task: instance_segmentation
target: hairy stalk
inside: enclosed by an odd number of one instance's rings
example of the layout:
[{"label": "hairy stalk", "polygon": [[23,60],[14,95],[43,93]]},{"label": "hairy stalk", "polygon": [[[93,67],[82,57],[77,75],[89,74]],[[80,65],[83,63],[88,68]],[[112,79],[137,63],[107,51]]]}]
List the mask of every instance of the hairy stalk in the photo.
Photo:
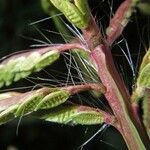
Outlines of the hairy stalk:
[{"label": "hairy stalk", "polygon": [[110,54],[110,50],[104,46],[102,45],[103,46],[99,46],[93,50],[91,56],[94,61],[97,67],[99,75],[101,79],[103,84],[107,87],[107,91],[105,95],[116,117],[119,122],[119,128],[117,127],[118,129],[122,134],[130,150],[134,149],[133,148],[133,147],[139,150],[143,150],[149,147],[150,143],[148,137],[139,130],[139,128],[141,128],[136,121],[132,116],[132,109],[130,105],[130,98],[129,94],[126,89],[122,79],[120,77],[114,65],[112,58]]},{"label": "hairy stalk", "polygon": [[[109,28],[110,30],[107,37],[106,44],[101,44],[94,49],[92,49],[91,56],[91,60],[92,58],[95,65],[96,65],[99,76],[102,82],[106,87],[107,91],[105,95],[113,111],[119,122],[119,128],[117,127],[118,129],[122,134],[127,144],[129,149],[136,149],[140,150],[142,149],[146,149],[150,146],[150,142],[146,133],[143,126],[137,121],[139,119],[133,117],[132,114],[133,110],[130,103],[130,96],[128,91],[123,81],[119,75],[117,70],[115,67],[110,49],[107,45],[111,45],[122,32],[128,21],[128,20],[132,13],[133,7],[133,2],[129,0],[125,0],[121,5],[116,12],[115,16],[113,18],[110,22]],[[91,27],[90,33],[94,33],[93,32],[93,29],[97,29],[95,30],[94,31],[95,33],[99,33],[97,30],[98,29],[94,23],[92,24],[95,26]],[[89,32],[90,31],[85,29],[84,35],[87,35],[86,32],[89,33]],[[88,39],[94,38],[90,34]],[[93,41],[89,40],[87,40],[91,42],[89,45],[93,44]]]}]

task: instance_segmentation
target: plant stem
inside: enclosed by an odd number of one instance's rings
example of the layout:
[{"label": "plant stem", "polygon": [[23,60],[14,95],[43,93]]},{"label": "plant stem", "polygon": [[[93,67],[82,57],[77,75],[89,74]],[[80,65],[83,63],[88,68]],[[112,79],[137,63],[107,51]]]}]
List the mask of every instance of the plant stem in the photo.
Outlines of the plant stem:
[{"label": "plant stem", "polygon": [[132,150],[144,150],[149,148],[150,147],[150,143],[149,139],[147,135],[144,131],[144,129],[143,125],[139,123],[137,118],[131,113],[134,113],[130,102],[130,95],[126,87],[115,66],[112,56],[110,48],[107,46],[112,44],[118,37],[122,32],[124,28],[128,22],[128,20],[132,13],[133,5],[132,0],[125,0],[120,6],[115,14],[115,15],[111,21],[110,20],[109,30],[106,41],[102,40],[101,41],[102,37],[101,34],[94,20],[92,18],[88,28],[83,31],[83,34],[86,40],[91,51],[91,55],[90,56],[97,69],[98,74],[103,84],[106,88],[107,90],[105,94],[104,94],[116,117],[119,125],[115,127],[120,131],[126,142],[129,149]]},{"label": "plant stem", "polygon": [[95,22],[94,18],[92,16],[91,14],[89,23],[88,27],[82,30],[84,38],[86,42],[86,46],[87,45],[89,50],[91,50],[101,43],[102,41],[102,36],[99,28]]},{"label": "plant stem", "polygon": [[150,142],[147,135],[143,134],[141,130],[139,128],[140,126],[136,120],[132,115],[132,109],[130,103],[130,96],[128,91],[127,90],[123,81],[119,75],[113,61],[110,49],[104,45],[100,45],[95,48],[91,53],[91,58],[95,64],[97,68],[98,72],[98,74],[104,85],[107,89],[105,96],[107,99],[120,125],[119,127],[115,127],[121,132],[127,144],[127,145],[130,150],[144,150],[149,148],[150,146]]}]

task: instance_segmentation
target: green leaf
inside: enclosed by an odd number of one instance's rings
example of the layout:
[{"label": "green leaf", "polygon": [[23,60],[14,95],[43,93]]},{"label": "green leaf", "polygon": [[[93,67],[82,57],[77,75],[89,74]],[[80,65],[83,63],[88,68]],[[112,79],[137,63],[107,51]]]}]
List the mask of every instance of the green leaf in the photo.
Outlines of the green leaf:
[{"label": "green leaf", "polygon": [[35,109],[35,111],[39,109],[46,109],[55,107],[63,103],[68,99],[70,95],[67,91],[62,90],[58,90],[60,91],[53,92],[44,97],[38,104]]},{"label": "green leaf", "polygon": [[42,55],[35,63],[35,70],[38,71],[39,71],[45,67],[52,64],[54,62],[58,59],[59,59],[60,54],[59,53],[57,50],[52,50],[54,51],[50,51]]},{"label": "green leaf", "polygon": [[133,90],[132,99],[131,97],[132,101],[136,101],[137,103],[140,99],[140,98],[144,97],[145,91],[145,90],[150,88],[150,47],[143,58],[142,62],[140,66],[139,73],[136,84],[136,87],[134,91]]},{"label": "green leaf", "polygon": [[83,29],[87,27],[89,22],[89,10],[87,0],[75,0],[72,2],[68,0],[50,0],[54,6],[62,12],[69,21],[79,28]]},{"label": "green leaf", "polygon": [[[2,124],[8,121],[13,119],[13,118],[22,116],[30,114],[35,111],[39,110],[40,109],[49,109],[57,106],[63,103],[68,99],[70,95],[68,91],[61,90],[57,88],[49,88],[45,87],[35,91],[28,92],[23,94],[19,93],[14,94],[10,92],[11,94],[11,95],[8,93],[2,94],[1,107],[3,107],[6,109],[2,109],[0,113],[0,124]],[[11,100],[12,99],[16,102],[11,104]],[[7,99],[4,99],[5,98]]]},{"label": "green leaf", "polygon": [[30,54],[28,55],[22,55],[19,57],[14,58],[14,57],[8,59],[10,60],[7,61],[3,61],[5,62],[0,65],[0,87],[4,86],[4,85],[8,86],[14,82],[15,82],[30,75],[31,73],[40,71],[41,70],[47,66],[52,64],[54,62],[59,58],[60,54],[57,50],[52,50],[50,51],[43,53],[45,54],[41,54],[38,52],[30,52]]},{"label": "green leaf", "polygon": [[39,92],[35,93],[32,93],[30,96],[26,95],[28,96],[24,98],[24,102],[21,103],[15,113],[16,118],[18,116],[22,116],[27,114],[33,112],[36,106],[40,101],[41,100],[44,98],[44,94]]},{"label": "green leaf", "polygon": [[137,84],[139,87],[150,88],[150,63],[146,65],[141,71],[138,78],[137,83]]},{"label": "green leaf", "polygon": [[69,97],[69,93],[62,90],[58,90],[57,88],[43,88],[36,91],[34,91],[28,94],[23,98],[22,102],[19,106],[15,113],[15,116],[20,116],[28,114],[39,109],[43,109],[52,108],[57,106],[61,104],[66,101]]},{"label": "green leaf", "polygon": [[10,107],[4,111],[3,110],[0,114],[0,124],[3,124],[15,118],[15,115],[14,114],[18,107],[18,105],[14,105]]},{"label": "green leaf", "polygon": [[[67,86],[63,87],[55,88],[44,87],[38,90],[28,92],[24,93],[14,93],[10,92],[3,94],[2,99],[0,102],[0,106],[1,110],[0,114],[1,124],[6,122],[16,117],[18,117],[31,114],[36,111],[40,111],[51,110],[51,112],[60,105],[64,103],[68,100],[70,96],[80,92],[82,91],[94,89],[99,91],[100,90],[101,92],[101,84],[80,84],[82,85]],[[79,124],[90,124],[90,120],[92,124],[96,124],[100,122],[100,118],[102,120],[100,117],[100,112],[95,109],[87,107],[83,107],[75,106],[71,107],[68,105],[69,107],[65,107],[62,109],[58,110],[57,115],[56,117],[54,114],[52,116],[61,121],[61,119],[63,124],[63,118],[64,119],[70,120],[74,123]],[[103,117],[107,114],[101,111]],[[49,120],[51,114],[48,115],[48,116]],[[65,123],[67,121],[65,120],[64,120]]]},{"label": "green leaf", "polygon": [[139,74],[137,81],[137,86],[135,90],[134,94],[137,100],[142,97],[144,96],[145,92],[145,91],[147,88],[150,89],[150,63],[148,64],[143,68]]},{"label": "green leaf", "polygon": [[140,66],[140,72],[149,62],[150,64],[150,48],[149,48],[143,58],[142,62]]},{"label": "green leaf", "polygon": [[44,119],[48,121],[64,124],[79,124],[86,125],[99,124],[105,122],[104,117],[102,113],[93,108],[92,108],[85,106],[71,106],[67,105],[69,106],[62,106],[51,112],[47,114],[42,116],[42,119]]}]

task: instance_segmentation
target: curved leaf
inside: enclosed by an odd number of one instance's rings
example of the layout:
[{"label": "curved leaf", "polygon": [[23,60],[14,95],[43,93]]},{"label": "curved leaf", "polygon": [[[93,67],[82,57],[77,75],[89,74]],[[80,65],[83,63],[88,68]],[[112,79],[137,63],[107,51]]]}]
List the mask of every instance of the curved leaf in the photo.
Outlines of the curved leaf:
[{"label": "curved leaf", "polygon": [[[114,117],[98,109],[97,109],[90,107],[79,105],[65,105],[67,106],[62,106],[58,107],[50,112],[46,112],[46,114],[42,114],[40,117],[41,118],[51,122],[54,122],[64,124],[79,124],[86,125],[99,124],[104,122],[111,123],[114,121]],[[39,114],[37,115],[39,116]]]},{"label": "curved leaf", "polygon": [[[19,117],[25,115],[30,114],[35,111],[45,109],[51,109],[60,105],[67,101],[67,98],[68,100],[70,96],[82,91],[91,90],[101,91],[105,92],[105,88],[100,84],[81,84],[83,85],[67,86],[69,87],[51,88],[45,87],[38,90],[28,92],[23,94],[19,93],[14,93],[14,96],[12,92],[5,93],[5,99],[0,100],[0,124],[1,124],[10,120],[16,117]],[[0,95],[1,97],[1,93]]]},{"label": "curved leaf", "polygon": [[137,101],[142,97],[144,96],[145,92],[146,89],[150,89],[150,63],[149,63],[145,65],[141,70],[138,77],[136,85],[137,86],[135,90],[132,95],[132,97],[133,101]]},{"label": "curved leaf", "polygon": [[149,63],[150,63],[150,48],[149,48],[143,58],[142,62],[140,66],[140,70],[141,72],[143,68]]},{"label": "curved leaf", "polygon": [[134,101],[138,102],[140,99],[140,98],[144,97],[145,91],[145,90],[150,88],[150,47],[144,56],[142,62],[140,66],[139,73],[136,84],[136,87],[132,94],[132,97],[131,98],[134,103]]},{"label": "curved leaf", "polygon": [[41,54],[38,52],[30,52],[30,54],[26,55],[25,54],[20,56],[21,57],[11,57],[7,60],[3,62],[2,63],[0,66],[0,87],[4,86],[5,85],[7,86],[17,81],[30,75],[31,73],[40,71],[41,70],[45,67],[52,64],[54,62],[59,58],[60,54],[57,50],[52,50],[42,54]]},{"label": "curved leaf", "polygon": [[89,22],[89,10],[87,0],[75,0],[72,2],[71,2],[68,0],[50,0],[54,6],[62,12],[69,21],[79,28],[83,28],[82,29],[87,27]]},{"label": "curved leaf", "polygon": [[13,120],[15,117],[15,113],[18,107],[18,105],[14,105],[10,107],[4,111],[0,113],[0,124],[3,124],[8,122],[9,121]]},{"label": "curved leaf", "polygon": [[62,103],[63,103],[68,99],[70,95],[67,91],[61,90],[54,92],[49,94],[42,99],[38,104],[35,109],[35,110],[42,109],[47,109],[55,107],[61,104]]}]

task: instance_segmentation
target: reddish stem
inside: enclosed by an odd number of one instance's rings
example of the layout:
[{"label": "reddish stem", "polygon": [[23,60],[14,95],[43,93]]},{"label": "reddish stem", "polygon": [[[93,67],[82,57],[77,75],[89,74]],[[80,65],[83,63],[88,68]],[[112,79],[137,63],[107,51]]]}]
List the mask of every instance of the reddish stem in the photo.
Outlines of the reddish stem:
[{"label": "reddish stem", "polygon": [[[115,67],[110,50],[109,48],[103,45],[100,45],[93,50],[91,54],[91,59],[92,57],[93,61],[97,67],[98,73],[101,80],[104,85],[107,89],[105,96],[109,103],[115,115],[120,126],[118,129],[122,134],[130,149],[134,149],[139,150],[141,149],[140,145],[142,145],[142,141],[144,143],[146,148],[150,147],[150,143],[148,138],[147,135],[143,134],[141,130],[139,128],[140,126],[137,121],[132,115],[132,109],[129,101],[130,97],[129,93],[126,88],[123,81],[120,77]],[[137,144],[137,138],[140,143]]]},{"label": "reddish stem", "polygon": [[102,36],[100,31],[99,28],[95,22],[94,18],[91,16],[89,24],[87,28],[82,30],[84,38],[86,42],[86,44],[88,48],[88,49],[92,50],[93,49],[102,42]]},{"label": "reddish stem", "polygon": [[133,6],[132,5],[133,1],[131,0],[126,0],[122,3],[121,4],[117,10],[114,16],[110,21],[109,26],[107,30],[107,37],[106,42],[109,46],[110,45],[122,34],[122,32],[127,24],[132,13]]},{"label": "reddish stem", "polygon": [[77,85],[71,86],[63,87],[60,89],[67,90],[71,95],[84,91],[91,90],[95,90],[104,94],[106,92],[106,88],[102,85],[104,84],[100,84],[91,83],[87,84]]}]

